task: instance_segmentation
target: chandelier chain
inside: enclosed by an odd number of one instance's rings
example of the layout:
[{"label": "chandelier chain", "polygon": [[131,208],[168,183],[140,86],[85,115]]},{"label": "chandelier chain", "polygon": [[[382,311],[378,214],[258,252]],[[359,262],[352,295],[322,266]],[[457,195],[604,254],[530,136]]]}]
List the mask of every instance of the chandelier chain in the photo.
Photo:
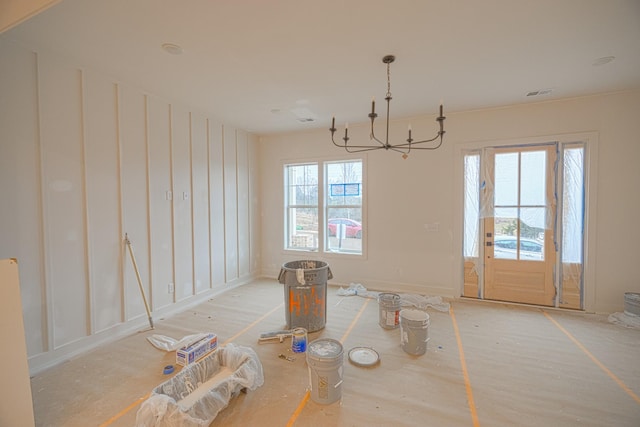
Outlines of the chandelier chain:
[{"label": "chandelier chain", "polygon": [[391,98],[390,83],[390,63],[387,63],[387,92],[386,96],[390,98]]}]

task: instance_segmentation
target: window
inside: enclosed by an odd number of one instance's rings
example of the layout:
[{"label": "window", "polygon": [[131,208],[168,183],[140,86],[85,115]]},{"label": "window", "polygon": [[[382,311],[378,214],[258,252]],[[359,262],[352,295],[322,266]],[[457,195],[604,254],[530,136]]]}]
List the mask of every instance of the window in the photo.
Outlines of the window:
[{"label": "window", "polygon": [[285,250],[318,251],[362,255],[364,229],[363,216],[363,160],[348,160],[288,164],[284,166],[285,188]]},{"label": "window", "polygon": [[362,161],[335,162],[325,162],[326,190],[326,201],[325,205],[327,222],[326,230],[325,250],[331,252],[337,252],[361,254],[362,250]]},{"label": "window", "polygon": [[286,194],[286,220],[285,233],[286,237],[285,248],[290,249],[313,250],[318,249],[318,165],[313,163],[310,164],[286,165],[285,170]]}]

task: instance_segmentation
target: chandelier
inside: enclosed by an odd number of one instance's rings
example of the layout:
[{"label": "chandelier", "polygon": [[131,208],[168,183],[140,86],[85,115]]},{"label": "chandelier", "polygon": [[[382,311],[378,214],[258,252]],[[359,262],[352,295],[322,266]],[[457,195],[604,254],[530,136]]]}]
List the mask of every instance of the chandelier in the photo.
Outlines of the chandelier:
[{"label": "chandelier", "polygon": [[[376,136],[374,130],[374,123],[378,115],[375,111],[375,98],[371,101],[371,113],[367,114],[371,121],[370,138],[371,142],[366,145],[359,145],[349,144],[348,127],[348,123],[345,124],[345,130],[343,139],[344,143],[336,143],[334,136],[336,131],[335,122],[335,117],[332,118],[331,137],[333,144],[338,147],[343,148],[349,153],[353,153],[383,149],[395,151],[401,153],[403,158],[406,159],[411,150],[434,150],[439,148],[442,144],[445,131],[443,125],[445,118],[443,115],[443,107],[442,103],[440,104],[439,115],[436,120],[439,124],[439,130],[433,138],[417,141],[412,138],[412,130],[410,124],[408,128],[408,137],[405,142],[394,144],[389,143],[389,125],[390,103],[392,98],[390,86],[390,64],[395,61],[395,55],[387,55],[382,58],[382,62],[387,64],[387,91],[385,99],[387,103],[386,114],[386,134],[383,142]],[[418,145],[435,141],[439,139],[436,145],[430,146],[418,146]]]}]

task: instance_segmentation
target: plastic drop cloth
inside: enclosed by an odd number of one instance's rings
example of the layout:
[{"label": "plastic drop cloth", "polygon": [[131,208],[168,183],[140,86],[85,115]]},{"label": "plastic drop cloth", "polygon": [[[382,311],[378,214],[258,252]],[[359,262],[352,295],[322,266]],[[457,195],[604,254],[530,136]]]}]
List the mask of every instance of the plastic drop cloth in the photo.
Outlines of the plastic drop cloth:
[{"label": "plastic drop cloth", "polygon": [[629,328],[635,328],[640,329],[640,316],[636,316],[632,314],[628,314],[624,312],[617,312],[609,315],[607,320],[611,323],[617,324]]},{"label": "plastic drop cloth", "polygon": [[152,335],[146,338],[153,346],[159,349],[166,351],[174,351],[194,343],[209,335],[208,333],[198,333],[196,334],[188,335],[184,337],[179,340],[167,336],[156,334]]},{"label": "plastic drop cloth", "polygon": [[[171,379],[161,384],[153,390],[150,397],[141,405],[136,417],[136,427],[176,427],[209,426],[219,412],[227,406],[232,398],[244,389],[254,390],[264,384],[263,369],[260,360],[252,348],[228,344],[195,363],[184,368]],[[207,389],[205,384],[226,367],[233,372],[224,377]],[[193,393],[197,393],[198,397],[189,407],[179,403]]]},{"label": "plastic drop cloth", "polygon": [[[441,296],[426,296],[415,294],[400,294],[400,305],[406,307],[415,307],[424,311],[427,308],[433,308],[439,311],[448,312],[450,307],[449,303],[443,301]],[[359,296],[367,298],[377,299],[380,292],[374,291],[369,291],[362,284],[356,283],[351,283],[347,289],[341,288],[336,292],[340,296]]]}]

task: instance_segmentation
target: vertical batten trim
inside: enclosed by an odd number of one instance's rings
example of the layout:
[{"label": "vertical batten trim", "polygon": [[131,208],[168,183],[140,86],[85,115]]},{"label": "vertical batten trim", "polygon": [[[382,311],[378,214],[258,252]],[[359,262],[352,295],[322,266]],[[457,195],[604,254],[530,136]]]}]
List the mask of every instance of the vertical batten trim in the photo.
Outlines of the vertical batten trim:
[{"label": "vertical batten trim", "polygon": [[223,248],[224,285],[228,284],[227,259],[227,247],[226,242],[227,238],[226,221],[226,206],[227,202],[226,197],[226,177],[225,170],[226,166],[225,157],[225,126],[223,123],[220,128],[221,134],[221,163],[222,171],[221,169],[222,181],[222,206],[223,228],[222,226],[223,234],[223,241],[224,243]]},{"label": "vertical batten trim", "polygon": [[205,119],[206,134],[207,156],[207,215],[209,227],[208,228],[208,245],[209,251],[208,255],[209,271],[209,289],[213,289],[213,281],[214,265],[213,258],[212,235],[213,228],[211,210],[212,196],[211,194],[212,190],[211,185],[211,157],[210,118]]},{"label": "vertical batten trim", "polygon": [[80,115],[81,137],[81,150],[82,166],[81,170],[82,180],[83,222],[84,242],[85,248],[84,255],[86,292],[87,290],[86,301],[87,305],[86,310],[86,321],[87,319],[86,331],[88,335],[93,335],[95,322],[94,315],[93,304],[91,256],[91,250],[89,234],[89,213],[87,185],[87,159],[86,146],[88,138],[87,131],[87,110],[86,112],[87,104],[86,77],[83,69],[78,69],[78,73],[80,82]]},{"label": "vertical batten trim", "polygon": [[235,151],[235,173],[236,177],[235,182],[236,189],[235,193],[236,217],[236,228],[235,232],[236,246],[236,279],[240,279],[240,267],[241,263],[240,256],[240,237],[239,239],[240,222],[239,183],[239,179],[238,144],[238,136],[240,132],[238,129],[235,129],[235,145],[234,143]]},{"label": "vertical batten trim", "polygon": [[193,166],[193,114],[190,110],[189,115],[189,188],[190,196],[189,200],[191,209],[190,208],[191,222],[191,264],[192,286],[192,296],[197,295],[196,276],[196,250],[195,243],[196,239],[195,232],[195,220],[196,222],[194,205]]},{"label": "vertical batten trim", "polygon": [[145,161],[146,191],[147,198],[146,201],[146,210],[147,242],[147,255],[148,290],[149,297],[148,302],[150,311],[153,312],[154,305],[153,304],[154,299],[153,296],[154,282],[152,264],[152,257],[151,212],[150,206],[151,204],[151,198],[150,155],[149,132],[149,97],[146,93],[144,96],[144,138],[146,157]]},{"label": "vertical batten trim", "polygon": [[176,276],[176,260],[175,217],[175,208],[176,204],[175,202],[177,195],[174,186],[174,166],[173,143],[173,104],[168,104],[168,119],[169,133],[168,137],[169,141],[169,184],[172,196],[170,202],[171,202],[170,217],[170,234],[172,251],[171,256],[172,274],[173,292],[171,296],[171,302],[174,303],[177,301],[176,295],[177,293],[176,289],[177,285]]},{"label": "vertical batten trim", "polygon": [[41,353],[46,353],[50,351],[54,348],[53,335],[53,312],[48,308],[52,307],[52,293],[50,280],[47,279],[51,276],[50,262],[47,249],[49,245],[49,241],[46,231],[46,218],[48,218],[46,207],[45,182],[45,175],[43,172],[45,161],[44,157],[45,155],[42,145],[42,118],[41,95],[40,68],[40,58],[37,52],[34,52],[35,72],[36,101],[37,141],[37,168],[39,191],[38,205],[40,218],[39,225],[40,229],[39,232],[41,241],[40,250],[40,254],[42,265],[41,277],[42,283],[41,287],[45,304],[42,304],[41,314],[42,318],[41,322],[43,334],[42,341],[43,348]]},{"label": "vertical batten trim", "polygon": [[123,168],[122,163],[123,156],[122,135],[121,130],[122,126],[121,121],[121,108],[120,85],[114,82],[115,96],[116,131],[117,159],[118,199],[118,208],[119,216],[118,220],[119,238],[119,255],[120,262],[118,266],[119,270],[120,284],[120,298],[121,304],[120,321],[125,323],[128,318],[127,305],[127,299],[125,281],[125,274],[126,250],[123,240],[124,223],[123,180]]}]

